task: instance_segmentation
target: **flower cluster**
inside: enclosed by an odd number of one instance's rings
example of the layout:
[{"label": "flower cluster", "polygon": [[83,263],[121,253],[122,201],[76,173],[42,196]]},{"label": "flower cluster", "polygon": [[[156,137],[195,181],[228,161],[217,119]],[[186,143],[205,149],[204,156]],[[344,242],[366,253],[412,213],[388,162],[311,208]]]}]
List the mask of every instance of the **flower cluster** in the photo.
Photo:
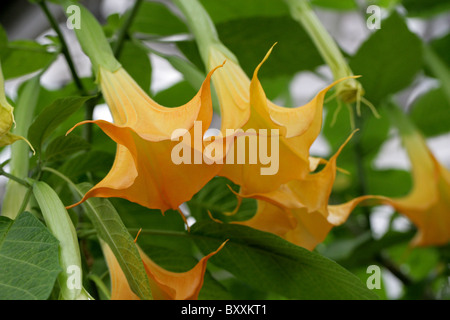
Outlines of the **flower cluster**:
[{"label": "flower cluster", "polygon": [[[113,117],[113,123],[101,120],[84,122],[77,124],[96,123],[117,145],[115,160],[110,172],[73,207],[92,197],[119,197],[152,209],[179,209],[180,205],[189,200],[216,176],[224,177],[241,187],[236,197],[257,199],[257,212],[251,219],[237,223],[275,234],[299,246],[312,250],[325,239],[332,228],[344,223],[357,205],[370,200],[377,204],[389,204],[409,217],[420,230],[414,244],[425,245],[449,242],[450,173],[437,162],[416,133],[410,134],[405,143],[412,160],[415,185],[410,195],[400,199],[392,199],[381,196],[362,195],[341,204],[330,204],[330,197],[336,176],[338,156],[355,132],[347,137],[342,137],[343,143],[337,152],[328,160],[311,157],[310,148],[322,130],[324,97],[334,85],[342,85],[358,77],[352,76],[339,79],[322,89],[308,104],[294,108],[287,108],[277,105],[268,99],[258,78],[258,72],[272,52],[273,46],[256,68],[251,79],[244,72],[235,56],[216,39],[208,42],[198,39],[201,51],[208,73],[197,94],[187,104],[174,108],[167,108],[156,103],[132,78],[118,62],[110,64],[95,61],[100,88]],[[201,260],[193,270],[180,274],[174,274],[157,266],[140,250],[141,256],[156,296],[162,299],[196,299],[201,286],[207,260],[222,247]],[[105,244],[103,248],[112,276],[113,298],[136,298],[129,288],[122,272],[109,248]],[[214,85],[220,106],[221,125],[215,136],[204,137],[211,124],[213,113],[210,82]]]}]

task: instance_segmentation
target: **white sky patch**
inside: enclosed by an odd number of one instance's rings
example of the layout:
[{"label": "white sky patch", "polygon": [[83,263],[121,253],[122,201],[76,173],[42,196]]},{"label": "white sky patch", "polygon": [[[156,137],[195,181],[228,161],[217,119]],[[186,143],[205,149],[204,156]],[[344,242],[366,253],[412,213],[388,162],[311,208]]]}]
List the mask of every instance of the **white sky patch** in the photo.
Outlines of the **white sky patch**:
[{"label": "white sky patch", "polygon": [[386,295],[387,295],[389,299],[395,300],[400,298],[402,294],[403,289],[403,285],[400,280],[396,277],[389,271],[384,268],[382,268],[382,275],[386,289]]},{"label": "white sky patch", "polygon": [[394,210],[392,207],[383,205],[384,206],[380,206],[374,207],[370,216],[370,220],[372,229],[372,234],[375,239],[380,239],[388,230],[389,226],[389,222],[394,212]]},{"label": "white sky patch", "polygon": [[95,107],[93,115],[93,120],[103,120],[111,122],[113,122],[113,119],[110,111],[107,105],[108,104],[100,104]]},{"label": "white sky patch", "polygon": [[187,223],[187,224],[190,228],[194,223],[195,225],[196,219],[191,215],[190,210],[187,204],[186,203],[182,203],[179,207],[180,211],[182,212],[186,219]]},{"label": "white sky patch", "polygon": [[[384,169],[393,169],[410,170],[411,168],[409,157],[401,142],[401,138],[396,133],[391,136],[391,138],[384,142],[378,154],[373,163],[376,168],[381,170]],[[439,162],[447,168],[450,168],[450,133],[445,134],[430,138],[426,140],[428,147]]]},{"label": "white sky patch", "polygon": [[305,72],[300,72],[294,76],[293,80],[290,84],[290,89],[293,101],[295,106],[302,106],[308,102],[319,92],[328,84],[315,73],[308,71],[303,71]]},{"label": "white sky patch", "polygon": [[320,133],[318,137],[313,143],[310,149],[310,153],[312,156],[323,157],[327,157],[329,156],[331,152],[331,148],[328,142],[324,137],[322,133]]},{"label": "white sky patch", "polygon": [[183,78],[182,74],[173,67],[167,60],[160,57],[154,54],[150,54],[150,56],[152,67],[152,72],[151,93],[155,94],[165,89],[169,88],[173,85],[181,81]]}]

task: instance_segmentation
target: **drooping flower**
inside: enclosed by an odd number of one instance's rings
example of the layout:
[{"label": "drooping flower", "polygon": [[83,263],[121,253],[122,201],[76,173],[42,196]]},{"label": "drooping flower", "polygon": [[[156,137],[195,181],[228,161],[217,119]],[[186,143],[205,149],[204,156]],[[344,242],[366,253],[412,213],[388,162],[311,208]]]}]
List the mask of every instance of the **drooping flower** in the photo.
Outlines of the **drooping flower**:
[{"label": "drooping flower", "polygon": [[234,58],[226,55],[221,45],[211,45],[210,50],[209,66],[213,66],[219,61],[227,59],[225,66],[218,72],[213,75],[212,80],[217,93],[221,109],[221,135],[227,137],[240,130],[246,133],[254,133],[235,137],[234,143],[227,152],[223,167],[219,174],[240,185],[242,194],[266,193],[275,190],[281,185],[293,179],[303,179],[309,174],[310,160],[309,149],[320,133],[322,122],[323,102],[325,94],[335,83],[321,90],[310,102],[303,106],[295,108],[287,108],[276,105],[267,98],[258,77],[258,71],[271,53],[272,47],[255,70],[251,81]]},{"label": "drooping flower", "polygon": [[[172,160],[172,152],[179,139],[189,147],[182,150],[191,153],[187,157],[194,159],[202,156],[204,145],[194,143],[195,136],[202,138],[212,119],[212,105],[210,91],[210,78],[217,66],[208,74],[197,94],[187,104],[174,108],[167,108],[158,104],[147,95],[121,65],[115,57],[101,26],[93,15],[83,6],[77,3],[84,27],[74,30],[83,50],[90,59],[102,93],[113,117],[113,123],[101,120],[81,122],[71,129],[85,123],[95,123],[113,140],[117,143],[116,155],[112,168],[105,178],[87,192],[81,201],[69,207],[75,206],[91,197],[120,197],[150,208],[163,210],[177,209],[181,204],[189,199],[219,171],[220,165],[193,164],[177,163]],[[65,8],[71,5],[72,1],[64,1]],[[200,127],[194,123],[201,123]]]},{"label": "drooping flower", "polygon": [[406,115],[401,110],[391,110],[391,113],[394,117],[399,128],[404,146],[409,156],[412,168],[413,189],[405,197],[393,198],[380,197],[378,202],[390,205],[402,214],[409,218],[416,227],[418,231],[415,237],[412,241],[412,245],[418,246],[439,245],[447,244],[450,240],[450,171],[439,162],[428,148],[425,140],[421,134],[410,122]]},{"label": "drooping flower", "polygon": [[[335,80],[353,76],[353,73],[345,58],[336,42],[326,29],[315,13],[311,5],[305,0],[285,0],[290,10],[291,17],[300,23],[313,42],[332,73]],[[365,91],[359,81],[353,78],[347,81],[337,84],[335,94],[337,98],[338,106],[334,114],[333,122],[343,103],[347,106],[350,112],[352,127],[354,127],[354,112],[349,106],[356,101],[356,107],[357,115],[361,117],[361,102],[367,105],[375,116],[379,119],[379,114],[375,108],[364,96]]]},{"label": "drooping flower", "polygon": [[[203,137],[210,124],[212,117],[212,108],[210,90],[210,78],[215,69],[209,73],[198,93],[191,101],[184,105],[176,108],[166,108],[153,101],[138,85],[122,67],[112,72],[100,66],[99,79],[102,92],[113,117],[114,123],[102,120],[81,122],[74,127],[86,123],[95,123],[112,139],[117,143],[116,157],[112,168],[106,177],[85,194],[82,200],[75,205],[80,203],[91,197],[120,197],[150,208],[165,210],[176,209],[184,202],[188,200],[210,180],[220,169],[220,165],[214,164],[209,165],[192,163],[188,164],[183,163],[177,164],[172,160],[172,151],[180,138],[193,149],[190,157],[194,158],[203,153],[203,144],[198,145],[194,141],[195,136]],[[181,130],[181,136],[172,136],[177,130]],[[194,127],[195,122],[201,123],[201,127]]]},{"label": "drooping flower", "polygon": [[[350,136],[337,152],[325,165],[323,169],[316,173],[310,173],[306,178],[292,180],[280,186],[277,190],[267,193],[257,193],[245,196],[257,199],[258,207],[256,214],[250,219],[240,223],[264,231],[273,233],[293,243],[312,251],[318,243],[323,242],[331,229],[335,226],[343,224],[356,206],[363,201],[374,198],[370,196],[362,196],[342,204],[336,205],[330,205],[329,200],[337,170],[336,163],[338,155],[351,137]],[[314,171],[319,162],[315,160],[310,169]]]},{"label": "drooping flower", "polygon": [[[154,300],[196,300],[203,285],[204,277],[207,261],[214,255],[221,250],[225,243],[223,243],[217,250],[204,257],[198,262],[194,268],[186,272],[178,273],[168,271],[158,265],[147,256],[138,245],[139,253],[143,262],[149,281],[152,294]],[[111,300],[139,300],[138,296],[132,291],[127,281],[126,277],[113,253],[107,244],[102,241],[102,249],[109,269],[111,281]]]}]

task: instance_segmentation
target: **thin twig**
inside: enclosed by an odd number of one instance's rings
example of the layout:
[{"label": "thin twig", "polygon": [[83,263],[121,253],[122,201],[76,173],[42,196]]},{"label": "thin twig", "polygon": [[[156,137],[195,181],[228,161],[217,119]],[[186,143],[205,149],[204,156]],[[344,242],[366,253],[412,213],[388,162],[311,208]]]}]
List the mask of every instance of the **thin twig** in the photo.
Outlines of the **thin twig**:
[{"label": "thin twig", "polygon": [[61,52],[64,56],[69,68],[75,84],[78,89],[82,95],[86,95],[86,90],[83,85],[77,73],[71,56],[66,42],[61,31],[58,24],[52,15],[45,1],[39,1],[38,3],[41,8],[45,14],[51,26],[54,30],[59,38],[61,45]]},{"label": "thin twig", "polygon": [[8,178],[9,179],[14,181],[28,188],[32,187],[31,186],[28,182],[20,178],[16,177],[16,176],[4,171],[3,169],[0,169],[0,175],[2,175]]},{"label": "thin twig", "polygon": [[128,31],[136,15],[139,10],[142,0],[136,0],[127,18],[122,26],[118,31],[117,40],[113,48],[113,53],[117,59],[120,55],[123,48],[124,43],[128,33]]},{"label": "thin twig", "polygon": [[380,253],[379,253],[375,255],[375,260],[382,265],[388,270],[398,279],[406,286],[410,286],[413,282],[413,280],[398,267],[394,262],[384,255]]},{"label": "thin twig", "polygon": [[[364,162],[363,150],[361,142],[361,134],[358,134],[355,138],[355,151],[356,161],[357,177],[358,181],[357,186],[359,196],[360,195],[364,195],[368,194],[367,182],[365,177]],[[371,226],[370,215],[371,211],[369,207],[363,205],[362,209],[366,220],[367,225],[367,229],[371,230]],[[355,124],[358,129],[362,128],[364,124],[362,115],[361,117],[356,117],[355,121],[357,122]]]}]

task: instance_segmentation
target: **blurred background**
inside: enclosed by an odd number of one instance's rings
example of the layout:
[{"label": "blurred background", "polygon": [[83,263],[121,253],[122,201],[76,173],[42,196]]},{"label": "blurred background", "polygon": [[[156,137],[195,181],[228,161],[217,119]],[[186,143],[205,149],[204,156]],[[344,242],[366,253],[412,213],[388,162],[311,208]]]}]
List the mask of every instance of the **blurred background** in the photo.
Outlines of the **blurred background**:
[{"label": "blurred background", "polygon": [[[0,5],[0,23],[6,31],[9,40],[33,39],[42,44],[52,43],[48,36],[56,35],[39,7],[25,0],[1,0]],[[332,10],[322,6],[315,6],[316,13],[344,52],[349,55],[355,54],[363,43],[375,30],[371,30],[367,27],[365,9],[372,1],[356,1],[357,10]],[[318,90],[322,88],[332,80],[331,72],[326,65],[320,65],[313,71],[299,71],[293,78],[289,85],[289,100],[292,105],[297,106],[304,104],[315,95]],[[406,17],[408,28],[427,43],[450,33],[450,13],[446,12],[425,17]],[[151,64],[151,81],[149,91],[153,96],[183,80],[182,74],[176,70],[166,60],[155,54],[148,54]],[[373,161],[374,167],[380,169],[398,169],[409,170],[409,161],[398,137],[394,132],[382,145],[381,150]],[[72,30],[67,29],[65,15],[59,7],[49,2],[49,8],[60,24],[76,66],[78,73],[81,77],[89,77],[91,73],[91,63],[81,50]],[[437,81],[421,73],[417,75],[410,85],[396,94],[395,99],[405,110],[424,93],[439,86]],[[95,0],[83,2],[103,24],[107,22],[107,18],[114,13],[121,15],[133,4],[133,0]],[[61,56],[47,71],[41,79],[41,84],[48,89],[59,88],[72,80],[65,59]],[[436,156],[446,167],[450,169],[450,133],[428,137],[429,146]],[[374,237],[379,238],[384,234],[394,211],[389,207],[378,207],[373,210],[371,216]],[[183,54],[169,41],[145,39],[146,45],[158,51],[173,54]],[[401,294],[401,283],[386,270],[384,270],[388,297],[395,299]],[[311,153],[318,156],[327,157],[333,152],[327,140],[321,135],[313,146]],[[13,101],[16,97],[18,86],[33,75],[6,80],[6,92]],[[94,118],[112,120],[106,105],[98,105],[94,112]],[[409,222],[404,218],[398,216],[392,225],[400,230],[408,228]],[[0,155],[0,162],[9,158],[9,149],[5,148]],[[0,176],[0,199],[2,196],[6,179]],[[217,116],[212,126],[218,126],[221,120]],[[187,38],[187,34],[179,34],[178,39]],[[160,0],[171,8],[170,1]],[[396,9],[401,13],[404,8],[400,5]],[[386,10],[382,8],[382,13],[386,15]],[[280,104],[287,102],[280,99]]]}]

